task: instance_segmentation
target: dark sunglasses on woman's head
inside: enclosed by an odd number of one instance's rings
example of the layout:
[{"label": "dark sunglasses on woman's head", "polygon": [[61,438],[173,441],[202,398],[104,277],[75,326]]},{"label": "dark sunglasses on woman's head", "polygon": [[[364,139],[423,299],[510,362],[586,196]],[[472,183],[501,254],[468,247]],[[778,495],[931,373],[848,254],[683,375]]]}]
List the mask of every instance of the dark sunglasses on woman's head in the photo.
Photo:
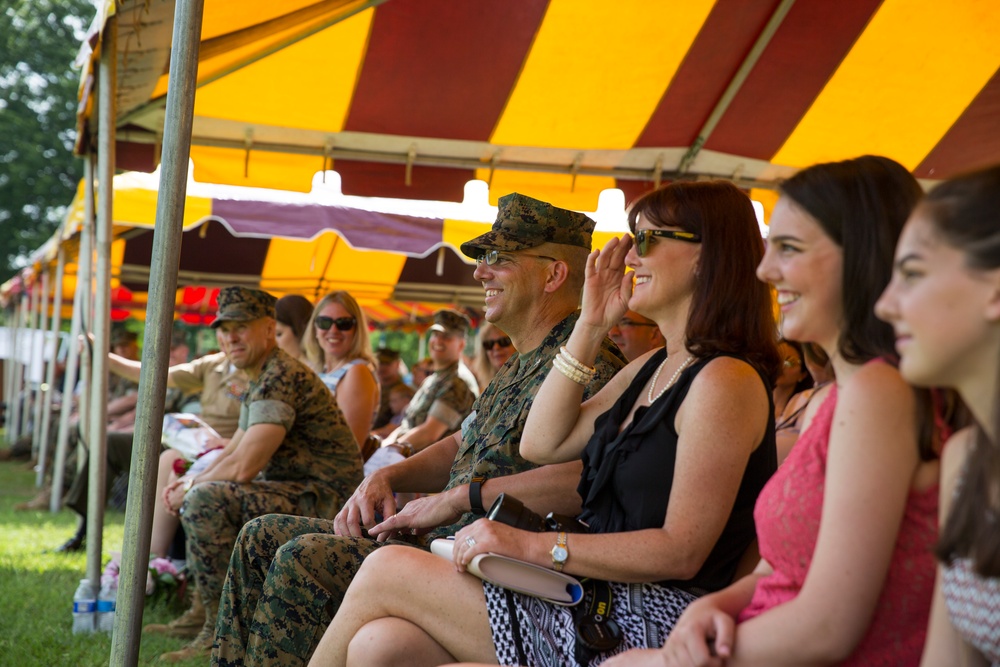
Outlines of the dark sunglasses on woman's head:
[{"label": "dark sunglasses on woman's head", "polygon": [[691,243],[701,243],[701,235],[692,232],[671,230],[651,229],[643,229],[635,232],[633,236],[637,255],[642,258],[648,253],[650,244],[652,237],[660,237],[673,239]]},{"label": "dark sunglasses on woman's head", "polygon": [[502,338],[484,340],[482,343],[483,350],[490,351],[495,347],[506,348],[512,345],[512,340],[508,337],[500,337]]},{"label": "dark sunglasses on woman's head", "polygon": [[353,330],[357,322],[354,317],[345,317],[333,318],[325,316],[317,316],[314,323],[317,328],[324,331],[328,330],[332,327],[336,327],[338,331],[344,332]]}]

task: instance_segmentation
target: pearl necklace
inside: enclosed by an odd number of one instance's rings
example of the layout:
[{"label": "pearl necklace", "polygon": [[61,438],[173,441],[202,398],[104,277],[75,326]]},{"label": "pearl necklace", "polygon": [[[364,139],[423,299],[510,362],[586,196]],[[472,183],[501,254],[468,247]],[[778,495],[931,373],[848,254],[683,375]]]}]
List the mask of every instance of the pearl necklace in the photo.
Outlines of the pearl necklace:
[{"label": "pearl necklace", "polygon": [[681,373],[694,359],[693,355],[689,354],[686,360],[682,362],[662,389],[654,396],[653,391],[657,382],[661,372],[665,365],[668,359],[666,357],[657,368],[653,376],[647,393],[647,397],[650,404],[654,403],[658,399],[673,385]]}]

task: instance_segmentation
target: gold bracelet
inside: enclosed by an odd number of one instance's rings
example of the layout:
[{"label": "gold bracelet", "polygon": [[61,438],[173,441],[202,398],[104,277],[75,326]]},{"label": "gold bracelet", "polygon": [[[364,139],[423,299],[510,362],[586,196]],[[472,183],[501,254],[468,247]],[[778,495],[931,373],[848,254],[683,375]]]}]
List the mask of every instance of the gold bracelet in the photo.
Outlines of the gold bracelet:
[{"label": "gold bracelet", "polygon": [[571,354],[565,346],[560,347],[559,356],[571,366],[582,372],[592,376],[596,373],[596,367],[591,367],[584,364]]},{"label": "gold bracelet", "polygon": [[582,386],[588,385],[592,378],[588,375],[571,366],[560,357],[556,356],[552,362],[555,369],[572,381]]},{"label": "gold bracelet", "polygon": [[194,477],[188,477],[183,486],[185,496],[190,490],[194,483]]}]

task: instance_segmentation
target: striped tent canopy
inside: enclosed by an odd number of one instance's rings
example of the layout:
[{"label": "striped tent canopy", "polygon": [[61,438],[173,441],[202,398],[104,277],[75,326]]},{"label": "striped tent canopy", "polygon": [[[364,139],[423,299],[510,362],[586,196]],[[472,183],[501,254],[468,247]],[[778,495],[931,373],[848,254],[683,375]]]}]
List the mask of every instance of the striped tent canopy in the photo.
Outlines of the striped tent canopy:
[{"label": "striped tent canopy", "polygon": [[[319,178],[310,194],[189,182],[185,204],[175,315],[190,324],[209,324],[214,317],[219,286],[236,284],[260,287],[276,295],[302,294],[314,302],[330,291],[346,290],[356,297],[374,324],[396,328],[424,324],[438,307],[464,307],[474,314],[483,304],[482,286],[473,278],[474,262],[460,253],[459,244],[488,230],[497,213],[487,202],[486,183],[470,183],[464,203],[399,200],[341,195],[335,185],[333,175],[326,185]],[[150,271],[159,175],[131,172],[114,177],[111,319],[144,318]],[[36,282],[42,270],[52,271],[60,244],[69,252],[63,288],[64,316],[69,317],[76,283],[79,233],[84,220],[84,185],[82,181],[59,232],[34,254],[30,269],[0,288],[0,301]],[[606,197],[610,209],[589,213],[599,222],[594,242],[600,246],[626,229],[621,195],[616,202]]]},{"label": "striped tent canopy", "polygon": [[[461,201],[465,182],[477,177],[490,183],[490,200],[515,190],[579,210],[594,210],[600,191],[619,186],[630,198],[666,178],[722,176],[750,188],[771,189],[777,180],[808,164],[872,153],[894,157],[923,179],[932,181],[1000,159],[1000,4],[994,0],[624,0],[240,0],[205,0],[192,147],[196,180],[307,192],[317,171],[336,169],[346,194]],[[94,84],[102,27],[113,10],[119,15],[118,162],[123,168],[153,168],[162,134],[174,1],[166,0],[107,0],[82,55],[80,148],[92,140]]]}]

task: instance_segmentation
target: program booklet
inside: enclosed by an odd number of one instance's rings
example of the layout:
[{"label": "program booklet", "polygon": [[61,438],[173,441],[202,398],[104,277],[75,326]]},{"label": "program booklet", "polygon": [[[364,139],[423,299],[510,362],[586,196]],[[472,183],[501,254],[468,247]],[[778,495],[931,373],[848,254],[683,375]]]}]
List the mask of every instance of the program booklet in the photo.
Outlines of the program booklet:
[{"label": "program booklet", "polygon": [[169,413],[164,415],[164,419],[161,439],[162,445],[176,450],[187,459],[192,461],[206,450],[208,440],[221,437],[217,432],[197,415],[186,413]]},{"label": "program booklet", "polygon": [[[483,553],[474,557],[467,567],[468,572],[486,581],[511,590],[543,599],[556,604],[567,606],[575,605],[583,599],[583,588],[579,580],[569,575],[510,557],[492,553]],[[432,553],[453,561],[454,537],[434,539],[430,546]]]}]

